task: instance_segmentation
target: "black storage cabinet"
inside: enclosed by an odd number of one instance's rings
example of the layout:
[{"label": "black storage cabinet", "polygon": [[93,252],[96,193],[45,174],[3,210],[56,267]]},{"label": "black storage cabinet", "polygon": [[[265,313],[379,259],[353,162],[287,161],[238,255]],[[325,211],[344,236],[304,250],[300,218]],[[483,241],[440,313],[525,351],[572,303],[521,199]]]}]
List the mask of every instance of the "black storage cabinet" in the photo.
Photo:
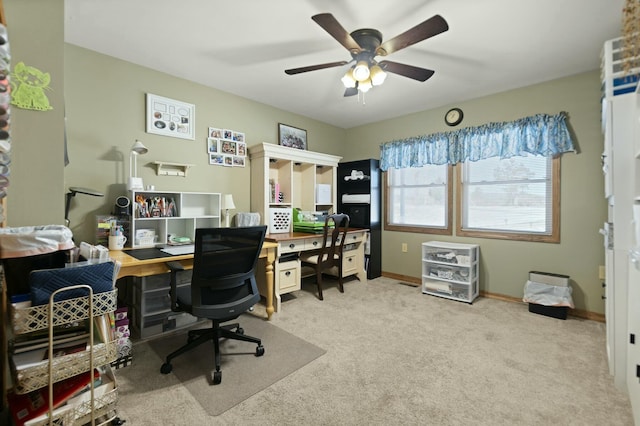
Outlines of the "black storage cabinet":
[{"label": "black storage cabinet", "polygon": [[[368,279],[373,279],[381,276],[381,173],[379,167],[379,159],[367,159],[349,162],[342,162],[338,164],[338,180],[337,184],[338,202],[338,212],[349,214],[351,228],[364,228],[369,229],[369,252],[365,256],[365,265]],[[344,194],[351,195],[369,195],[369,202],[343,202]],[[351,179],[352,171],[361,172],[363,177],[358,179]],[[345,180],[345,176],[350,178]]]}]

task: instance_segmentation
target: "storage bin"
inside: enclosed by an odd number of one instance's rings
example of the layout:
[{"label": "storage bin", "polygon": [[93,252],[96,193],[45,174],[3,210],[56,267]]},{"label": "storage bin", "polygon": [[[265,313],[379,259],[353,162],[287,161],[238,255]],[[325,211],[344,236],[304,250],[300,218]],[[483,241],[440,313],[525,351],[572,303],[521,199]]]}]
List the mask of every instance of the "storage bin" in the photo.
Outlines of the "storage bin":
[{"label": "storage bin", "polygon": [[566,320],[568,312],[568,307],[564,306],[547,306],[533,303],[529,303],[528,308],[529,312],[543,315],[559,319]]},{"label": "storage bin", "polygon": [[290,231],[290,227],[292,219],[292,213],[291,209],[287,208],[270,208],[269,211],[270,216],[269,221],[269,233],[287,233]]},{"label": "storage bin", "polygon": [[572,291],[570,284],[570,277],[565,275],[536,271],[529,271],[529,280],[525,286],[525,293],[522,301],[528,302],[528,308],[529,312],[547,316],[559,319],[566,320],[569,307],[573,308],[573,303],[571,295]]}]

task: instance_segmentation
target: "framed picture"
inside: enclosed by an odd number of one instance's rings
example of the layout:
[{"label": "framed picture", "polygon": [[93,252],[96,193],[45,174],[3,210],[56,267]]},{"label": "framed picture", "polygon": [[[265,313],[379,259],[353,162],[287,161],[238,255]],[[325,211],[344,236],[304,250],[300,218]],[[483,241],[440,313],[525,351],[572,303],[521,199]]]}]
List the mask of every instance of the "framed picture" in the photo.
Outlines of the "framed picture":
[{"label": "framed picture", "polygon": [[236,154],[239,156],[245,157],[246,155],[246,145],[245,143],[237,142],[236,145]]},{"label": "framed picture", "polygon": [[244,134],[244,133],[234,131],[232,134],[233,140],[239,142],[244,142],[245,135]]},{"label": "framed picture", "polygon": [[219,152],[218,143],[218,139],[214,138],[207,138],[207,152],[212,153],[217,153]]},{"label": "framed picture", "polygon": [[236,155],[237,152],[236,149],[237,142],[232,141],[223,139],[220,144],[220,152],[221,154],[230,155]]},{"label": "framed picture", "polygon": [[146,96],[147,105],[146,132],[156,134],[178,138],[195,140],[195,105],[147,93]]},{"label": "framed picture", "polygon": [[245,167],[245,157],[239,156],[233,156],[233,166],[236,167]]},{"label": "framed picture", "polygon": [[209,164],[214,165],[223,165],[224,163],[224,156],[219,154],[210,153],[209,156]]},{"label": "framed picture", "polygon": [[302,129],[296,128],[285,124],[279,123],[278,126],[279,144],[283,146],[290,147],[303,150],[307,150],[307,131]]},{"label": "framed picture", "polygon": [[209,137],[218,139],[222,138],[222,129],[217,128],[209,127]]}]

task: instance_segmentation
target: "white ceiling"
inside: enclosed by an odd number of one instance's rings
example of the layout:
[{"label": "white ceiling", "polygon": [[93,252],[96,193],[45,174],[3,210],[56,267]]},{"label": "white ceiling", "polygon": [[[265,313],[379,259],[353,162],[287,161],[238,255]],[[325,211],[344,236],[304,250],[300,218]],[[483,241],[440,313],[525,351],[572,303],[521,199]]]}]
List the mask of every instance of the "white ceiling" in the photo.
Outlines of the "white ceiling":
[{"label": "white ceiling", "polygon": [[[620,36],[623,0],[413,0],[393,1],[371,0],[65,0],[65,41],[73,44],[343,128],[348,128],[438,107],[599,68],[602,42]],[[340,80],[348,65],[289,76],[284,73],[285,69],[352,59],[350,53],[310,18],[314,14],[330,12],[348,32],[362,28],[375,28],[382,32],[384,41],[396,36],[436,14],[440,14],[449,24],[450,30],[390,55],[384,59],[434,70],[436,74],[424,83],[390,73],[384,85],[371,89],[360,104],[357,96],[343,98],[344,88]]]}]

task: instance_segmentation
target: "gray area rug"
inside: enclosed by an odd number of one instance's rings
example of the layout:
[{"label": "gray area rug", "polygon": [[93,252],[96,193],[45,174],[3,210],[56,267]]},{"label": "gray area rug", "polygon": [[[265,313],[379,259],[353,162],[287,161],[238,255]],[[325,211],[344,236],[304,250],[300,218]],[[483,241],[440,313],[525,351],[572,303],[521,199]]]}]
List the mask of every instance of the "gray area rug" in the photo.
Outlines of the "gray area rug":
[{"label": "gray area rug", "polygon": [[[242,314],[238,320],[246,334],[261,338],[266,353],[260,357],[255,356],[256,345],[252,343],[232,340],[221,340],[221,358],[222,384],[214,386],[210,385],[207,377],[214,368],[213,344],[204,344],[172,360],[173,371],[167,376],[160,374],[160,367],[166,355],[186,343],[186,331],[136,345],[131,370],[136,369],[136,363],[150,361],[142,357],[147,345],[160,359],[149,374],[166,377],[174,375],[210,416],[217,416],[290,374],[324,354],[326,351],[258,317],[248,314]],[[128,367],[120,371],[124,374],[131,373]]]}]

